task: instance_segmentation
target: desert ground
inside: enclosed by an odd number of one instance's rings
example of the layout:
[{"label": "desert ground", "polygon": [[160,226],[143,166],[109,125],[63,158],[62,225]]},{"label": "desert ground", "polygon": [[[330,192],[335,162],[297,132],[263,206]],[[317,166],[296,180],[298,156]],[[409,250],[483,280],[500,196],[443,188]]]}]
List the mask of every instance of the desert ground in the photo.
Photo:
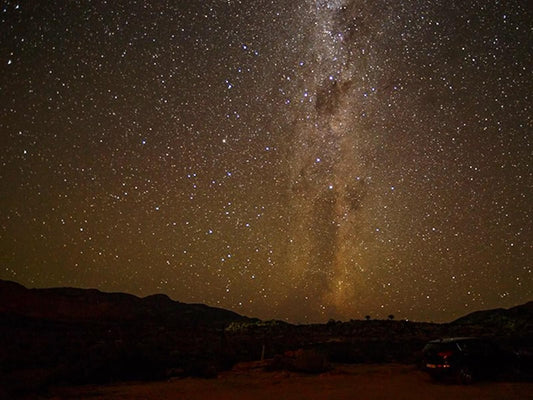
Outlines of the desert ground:
[{"label": "desert ground", "polygon": [[274,399],[278,400],[347,399],[353,400],[418,399],[447,400],[476,399],[485,400],[518,399],[522,400],[533,399],[533,382],[479,382],[468,386],[435,382],[423,372],[410,365],[394,364],[336,365],[331,371],[317,375],[310,375],[281,371],[265,371],[260,363],[243,363],[235,366],[233,370],[221,373],[214,379],[183,378],[162,382],[117,384],[54,388],[46,395],[46,399],[64,399],[159,400],[167,399],[186,400],[241,400],[248,399],[261,400]]}]

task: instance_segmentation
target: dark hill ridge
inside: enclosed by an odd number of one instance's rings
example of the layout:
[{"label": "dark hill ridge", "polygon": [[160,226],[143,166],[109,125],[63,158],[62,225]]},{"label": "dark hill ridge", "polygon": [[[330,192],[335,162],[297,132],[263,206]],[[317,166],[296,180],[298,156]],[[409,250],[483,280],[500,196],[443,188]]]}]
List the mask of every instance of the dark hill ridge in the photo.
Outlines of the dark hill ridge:
[{"label": "dark hill ridge", "polygon": [[156,322],[174,325],[179,324],[186,326],[191,324],[223,327],[232,322],[243,322],[252,320],[234,312],[201,304],[188,304],[171,300],[168,296],[161,294],[152,295],[142,298],[129,294],[121,293],[107,293],[94,289],[60,288],[38,289],[28,289],[18,283],[0,280],[0,314],[61,321],[81,321],[85,322],[96,321],[102,322],[107,321],[120,322],[133,321]]},{"label": "dark hill ridge", "polygon": [[481,325],[493,328],[520,330],[527,331],[533,329],[533,301],[507,309],[502,308],[487,310],[477,311],[464,316],[452,322],[455,325]]},{"label": "dark hill ridge", "polygon": [[[171,300],[166,294],[156,294],[141,298],[131,294],[102,292],[96,289],[62,288],[28,289],[22,285],[12,281],[0,280],[0,314],[66,321],[132,321],[136,320],[172,323],[211,325],[223,327],[233,322],[257,322],[257,319],[245,317],[231,311],[202,304],[189,304]],[[478,311],[468,314],[453,321],[451,325],[495,325],[499,326],[511,323],[522,325],[533,322],[533,301],[507,309],[502,308]]]}]

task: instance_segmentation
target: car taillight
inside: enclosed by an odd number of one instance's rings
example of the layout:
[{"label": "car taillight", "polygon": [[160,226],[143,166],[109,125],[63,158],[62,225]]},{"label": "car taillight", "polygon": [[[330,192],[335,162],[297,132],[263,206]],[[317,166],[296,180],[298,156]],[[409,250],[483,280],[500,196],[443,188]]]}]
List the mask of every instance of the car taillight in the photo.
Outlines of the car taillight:
[{"label": "car taillight", "polygon": [[444,359],[445,359],[451,356],[454,353],[451,351],[442,351],[444,352],[439,352],[438,355],[439,356],[443,358]]}]

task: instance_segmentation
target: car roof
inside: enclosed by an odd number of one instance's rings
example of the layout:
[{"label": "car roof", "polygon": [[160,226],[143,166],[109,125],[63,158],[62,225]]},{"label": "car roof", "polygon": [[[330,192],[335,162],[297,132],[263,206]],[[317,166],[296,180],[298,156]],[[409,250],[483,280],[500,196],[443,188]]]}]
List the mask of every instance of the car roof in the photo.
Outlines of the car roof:
[{"label": "car roof", "polygon": [[449,343],[454,342],[469,341],[480,340],[480,338],[474,337],[451,337],[449,338],[442,338],[430,341],[428,342],[431,343]]}]

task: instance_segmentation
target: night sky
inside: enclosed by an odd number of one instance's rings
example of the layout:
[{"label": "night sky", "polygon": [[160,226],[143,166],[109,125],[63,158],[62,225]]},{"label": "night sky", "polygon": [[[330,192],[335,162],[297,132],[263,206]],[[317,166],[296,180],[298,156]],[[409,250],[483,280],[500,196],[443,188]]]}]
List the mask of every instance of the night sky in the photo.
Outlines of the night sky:
[{"label": "night sky", "polygon": [[0,278],[17,281],[29,287],[75,286],[145,295],[161,292],[178,301],[203,303],[266,319],[276,318],[298,323],[394,316],[398,319],[447,321],[475,310],[517,305],[533,299],[533,189],[531,101],[532,87],[532,11],[526,1],[323,0],[5,1],[0,1]]}]

